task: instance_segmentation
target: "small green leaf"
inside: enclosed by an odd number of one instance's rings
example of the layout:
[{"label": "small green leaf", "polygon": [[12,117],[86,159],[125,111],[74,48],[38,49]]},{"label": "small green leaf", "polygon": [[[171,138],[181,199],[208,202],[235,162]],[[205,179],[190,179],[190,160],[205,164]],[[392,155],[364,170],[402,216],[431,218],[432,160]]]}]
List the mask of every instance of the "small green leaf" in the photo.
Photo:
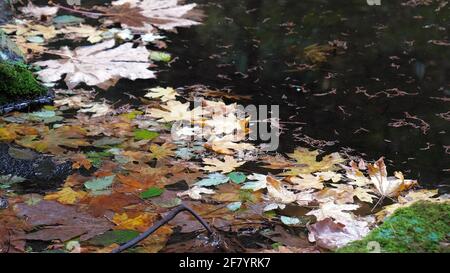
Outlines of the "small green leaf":
[{"label": "small green leaf", "polygon": [[146,199],[159,196],[164,192],[164,189],[156,188],[157,187],[154,187],[150,188],[144,192],[143,191],[140,195],[141,198]]},{"label": "small green leaf", "polygon": [[246,181],[246,177],[247,178],[245,174],[241,172],[231,172],[233,173],[229,173],[228,176],[233,183],[240,184]]},{"label": "small green leaf", "polygon": [[103,247],[109,246],[112,244],[122,244],[127,242],[133,239],[139,235],[139,232],[131,230],[114,230],[112,231],[108,231],[100,235],[95,237],[89,241],[90,244],[98,246],[105,246]]},{"label": "small green leaf", "polygon": [[159,134],[159,133],[151,131],[144,129],[139,129],[134,131],[134,136],[136,140],[152,140],[160,135]]},{"label": "small green leaf", "polygon": [[158,51],[151,51],[150,54],[150,59],[154,61],[170,62],[171,60],[171,55],[167,53]]}]

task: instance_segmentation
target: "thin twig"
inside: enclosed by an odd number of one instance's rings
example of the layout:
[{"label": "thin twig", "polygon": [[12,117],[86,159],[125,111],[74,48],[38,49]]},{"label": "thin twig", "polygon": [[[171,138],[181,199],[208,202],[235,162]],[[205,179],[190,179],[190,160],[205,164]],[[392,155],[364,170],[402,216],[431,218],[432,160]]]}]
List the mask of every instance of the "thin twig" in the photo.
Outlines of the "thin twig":
[{"label": "thin twig", "polygon": [[123,245],[116,248],[110,253],[119,253],[134,246],[149,236],[162,226],[166,224],[178,215],[181,211],[187,211],[193,215],[205,228],[210,235],[214,232],[212,230],[205,220],[194,211],[190,208],[184,204],[182,204],[177,207],[171,211],[164,217],[147,230],[141,234]]},{"label": "thin twig", "polygon": [[71,12],[80,14],[85,15],[92,18],[93,16],[96,17],[109,16],[103,13],[100,13],[85,11],[74,9],[57,4],[53,3],[53,6],[57,7],[60,9]]}]

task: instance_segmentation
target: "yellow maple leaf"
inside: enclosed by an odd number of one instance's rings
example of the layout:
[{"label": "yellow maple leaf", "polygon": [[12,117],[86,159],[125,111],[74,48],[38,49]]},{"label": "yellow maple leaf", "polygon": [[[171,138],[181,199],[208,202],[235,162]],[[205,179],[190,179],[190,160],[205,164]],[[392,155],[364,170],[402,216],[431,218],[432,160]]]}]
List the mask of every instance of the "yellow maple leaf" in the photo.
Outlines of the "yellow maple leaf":
[{"label": "yellow maple leaf", "polygon": [[159,160],[167,158],[173,156],[175,153],[176,152],[172,149],[176,148],[176,146],[170,143],[164,143],[163,145],[151,144],[149,148],[149,149],[151,153],[151,157]]},{"label": "yellow maple leaf", "polygon": [[123,230],[135,230],[143,232],[144,231],[153,223],[156,217],[156,214],[144,213],[139,215],[135,217],[130,217],[125,213],[116,213],[111,221],[117,225],[114,229]]},{"label": "yellow maple leaf", "polygon": [[313,173],[319,171],[330,171],[336,169],[336,165],[345,161],[340,155],[339,153],[333,153],[325,156],[319,161],[317,161],[318,151],[310,151],[304,148],[298,148],[292,154],[288,154],[289,157],[296,160],[296,165],[292,167],[288,167],[289,171],[282,173],[281,175],[295,176],[301,174],[308,174]]},{"label": "yellow maple leaf", "polygon": [[85,197],[86,197],[87,193],[83,191],[75,191],[69,187],[67,187],[55,193],[51,194],[50,194],[44,197],[44,200],[55,200],[63,204],[67,204],[71,205],[74,204]]}]

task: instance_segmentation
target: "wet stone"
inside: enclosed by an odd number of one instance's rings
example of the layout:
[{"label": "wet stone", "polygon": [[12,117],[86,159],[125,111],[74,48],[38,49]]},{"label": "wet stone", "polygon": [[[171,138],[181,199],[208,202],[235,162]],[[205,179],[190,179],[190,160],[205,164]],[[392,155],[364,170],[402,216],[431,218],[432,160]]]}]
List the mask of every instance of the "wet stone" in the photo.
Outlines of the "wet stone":
[{"label": "wet stone", "polygon": [[25,156],[28,152],[25,148],[19,157],[19,147],[15,147],[9,144],[0,143],[0,175],[11,175],[21,177],[27,180],[23,182],[15,184],[12,190],[18,193],[37,193],[44,192],[56,189],[60,186],[71,173],[71,162],[57,162],[53,156],[36,153],[29,157]]}]

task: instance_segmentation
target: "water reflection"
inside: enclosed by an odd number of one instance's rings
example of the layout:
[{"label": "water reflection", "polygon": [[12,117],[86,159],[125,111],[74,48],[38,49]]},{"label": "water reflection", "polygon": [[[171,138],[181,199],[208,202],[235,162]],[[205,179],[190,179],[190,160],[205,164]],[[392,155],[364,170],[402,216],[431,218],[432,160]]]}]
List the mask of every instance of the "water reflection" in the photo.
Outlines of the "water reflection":
[{"label": "water reflection", "polygon": [[[196,1],[204,6],[207,17],[203,26],[183,30],[171,37],[174,42],[169,45],[169,51],[180,58],[168,72],[161,73],[160,78],[169,85],[182,86],[199,83],[218,88],[228,87],[240,94],[252,94],[256,102],[262,104],[281,104],[281,120],[294,123],[282,137],[280,151],[289,151],[297,145],[320,145],[327,150],[357,151],[372,159],[385,155],[399,169],[405,170],[428,184],[440,184],[450,181],[448,171],[450,160],[445,148],[450,145],[448,135],[449,121],[436,115],[450,110],[447,94],[449,88],[450,52],[447,46],[435,45],[429,41],[448,39],[448,9],[436,12],[434,6],[410,8],[402,6],[398,3],[384,3],[380,6],[369,6],[363,1],[329,1],[261,0],[232,1]],[[326,45],[340,42],[341,46],[328,54],[326,62],[311,69],[312,64],[305,54],[304,49],[313,44]],[[424,134],[421,129],[422,121],[430,125],[430,129]],[[395,120],[404,120],[402,127],[391,127]],[[292,140],[294,132],[298,137],[296,142]],[[300,128],[297,122],[307,123]]]},{"label": "water reflection", "polygon": [[[286,130],[281,139],[280,152],[291,152],[295,146],[319,146],[326,151],[338,151],[361,155],[368,159],[376,159],[384,154],[390,161],[390,165],[429,186],[448,185],[450,181],[450,140],[448,136],[450,103],[450,51],[448,46],[440,45],[439,41],[449,40],[449,8],[436,11],[436,4],[414,8],[400,5],[400,1],[383,1],[381,6],[370,6],[363,0],[334,1],[330,0],[196,0],[208,16],[202,26],[179,30],[177,34],[167,34],[171,41],[167,50],[179,58],[167,68],[161,68],[158,79],[149,81],[120,81],[117,86],[101,95],[112,101],[131,102],[126,93],[143,94],[145,88],[161,85],[179,87],[202,84],[221,89],[230,89],[237,94],[253,96],[252,104],[280,104],[280,115]],[[326,61],[314,64],[304,49],[314,44],[333,47],[325,53]],[[101,2],[85,0],[84,5]]]}]

